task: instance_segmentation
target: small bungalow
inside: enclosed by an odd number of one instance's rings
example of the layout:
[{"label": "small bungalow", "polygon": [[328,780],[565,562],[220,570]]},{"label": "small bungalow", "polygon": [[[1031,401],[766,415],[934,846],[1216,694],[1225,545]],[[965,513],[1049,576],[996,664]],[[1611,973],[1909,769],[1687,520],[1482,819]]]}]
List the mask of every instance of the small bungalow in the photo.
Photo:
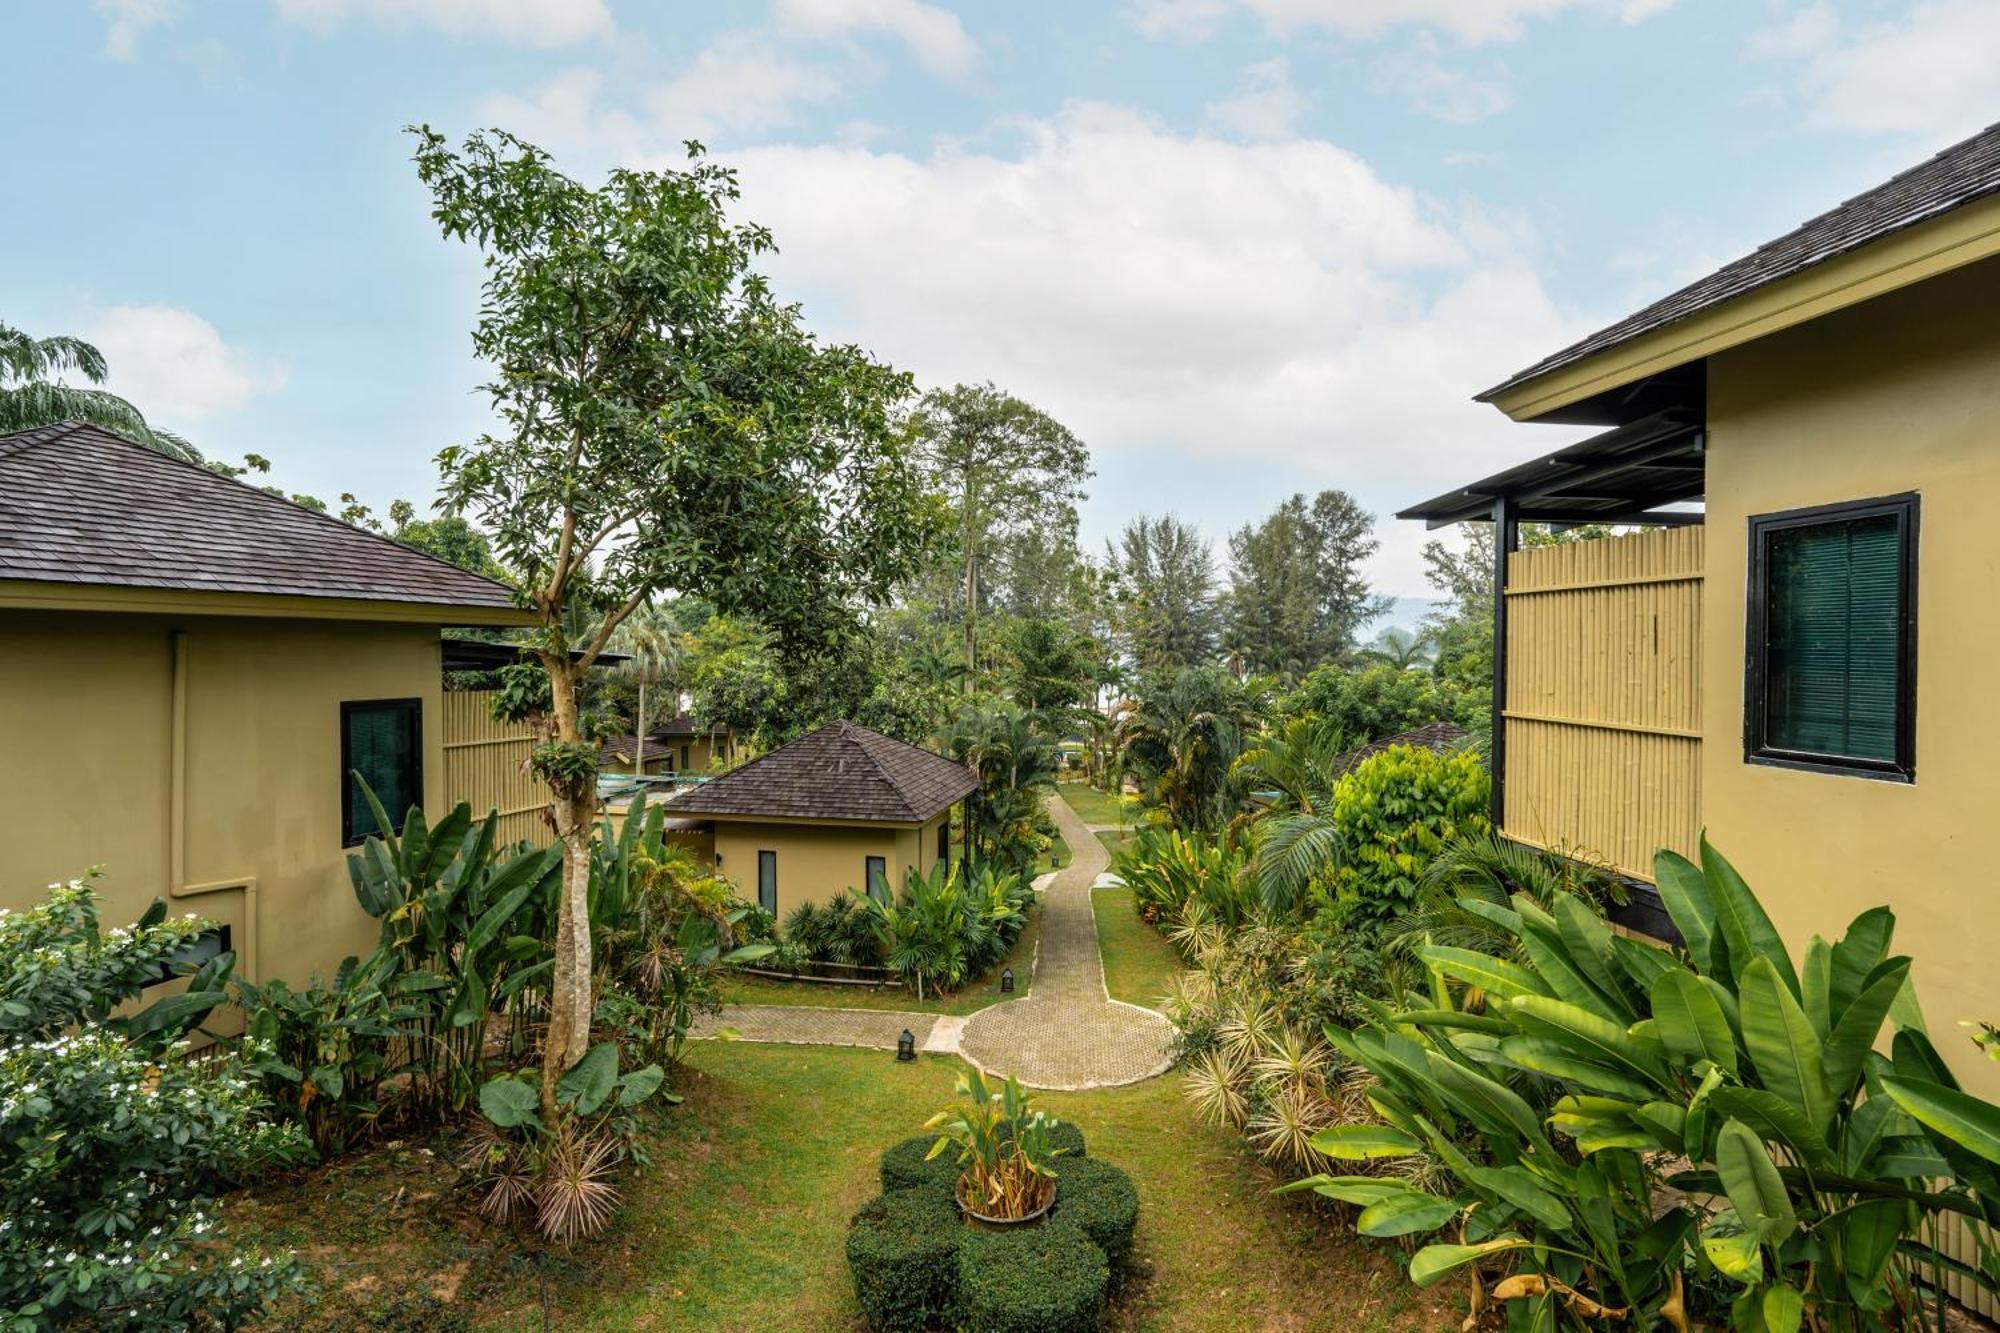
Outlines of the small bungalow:
[{"label": "small bungalow", "polygon": [[825,902],[855,887],[886,897],[902,884],[908,872],[928,873],[938,862],[950,860],[951,809],[978,788],[971,770],[933,753],[843,720],[826,726],[666,801],[665,814],[676,822],[699,821],[708,826],[716,871],[746,888],[754,885],[759,904],[780,917],[803,902]]},{"label": "small bungalow", "polygon": [[684,712],[647,731],[642,747],[639,736],[630,733],[613,736],[600,743],[599,769],[606,773],[661,776],[702,773],[730,762],[735,754],[733,732],[726,723],[703,724]]},{"label": "small bungalow", "polygon": [[348,773],[359,769],[392,812],[448,800],[441,627],[528,624],[507,587],[200,467],[158,454],[87,424],[70,423],[0,437],[0,739],[0,804],[11,816],[0,850],[0,906],[26,907],[50,885],[101,864],[106,922],[133,920],[153,898],[218,921],[245,977],[303,980],[373,946],[378,927],[358,908],[344,856],[375,826]]},{"label": "small bungalow", "polygon": [[[1988,971],[2000,945],[1989,885],[1999,856],[2000,738],[1991,664],[2000,660],[1994,515],[2000,508],[2000,126],[1958,144],[1479,395],[1516,421],[1602,427],[1588,439],[1451,490],[1402,514],[1437,526],[1472,520],[1496,525],[1494,819],[1510,837],[1545,847],[1587,851],[1644,881],[1656,847],[1694,853],[1702,830],[1742,871],[1796,947],[1814,931],[1834,937],[1863,908],[1886,902],[1898,913],[1897,950],[1915,957],[1918,994],[1934,1029],[2000,1016],[2000,995]],[[1633,536],[1517,550],[1521,523],[1644,525]],[[2000,1068],[1965,1043],[1941,1041],[1968,1087],[2000,1096]]]}]

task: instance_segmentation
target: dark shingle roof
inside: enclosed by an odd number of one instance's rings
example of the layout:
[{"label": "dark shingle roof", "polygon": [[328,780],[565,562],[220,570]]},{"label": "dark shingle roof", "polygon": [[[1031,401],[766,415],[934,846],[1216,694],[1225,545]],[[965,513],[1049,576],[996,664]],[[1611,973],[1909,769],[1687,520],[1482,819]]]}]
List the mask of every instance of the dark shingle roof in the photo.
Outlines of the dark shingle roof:
[{"label": "dark shingle roof", "polygon": [[969,769],[940,756],[842,720],[822,728],[670,800],[665,807],[671,815],[703,814],[910,823],[923,823],[976,789],[978,783]]},{"label": "dark shingle roof", "polygon": [[0,437],[0,580],[360,600],[461,608],[513,608],[512,593],[501,584],[188,462],[173,459],[91,425],[70,422]]},{"label": "dark shingle roof", "polygon": [[1342,754],[1333,761],[1333,772],[1337,775],[1347,773],[1362,762],[1395,746],[1412,746],[1443,752],[1456,748],[1468,735],[1464,729],[1448,722],[1435,722],[1404,732],[1381,738]]},{"label": "dark shingle roof", "polygon": [[1477,396],[1485,402],[1532,379],[1597,354],[1854,250],[1908,227],[2000,191],[2000,125],[1995,125],[1844,203],[1686,287],[1556,353]]}]

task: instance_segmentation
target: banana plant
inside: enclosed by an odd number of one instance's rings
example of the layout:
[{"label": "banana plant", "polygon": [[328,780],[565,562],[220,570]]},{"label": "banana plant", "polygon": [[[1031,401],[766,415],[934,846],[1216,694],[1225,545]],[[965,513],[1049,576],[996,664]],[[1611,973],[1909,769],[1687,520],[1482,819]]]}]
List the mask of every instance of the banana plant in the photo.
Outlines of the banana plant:
[{"label": "banana plant", "polygon": [[[1743,878],[1704,839],[1700,866],[1666,851],[1655,860],[1659,891],[1686,943],[1684,953],[1615,933],[1582,899],[1562,894],[1546,907],[1522,893],[1505,903],[1468,895],[1460,905],[1493,927],[1508,956],[1427,943],[1415,948],[1431,974],[1427,1008],[1376,1011],[1366,1026],[1326,1033],[1343,1054],[1378,1080],[1368,1099],[1382,1123],[1330,1127],[1313,1141],[1330,1159],[1358,1161],[1428,1156],[1455,1182],[1452,1191],[1422,1190],[1388,1175],[1319,1175],[1291,1186],[1357,1205],[1363,1234],[1388,1237],[1453,1236],[1417,1250],[1410,1272],[1421,1283],[1469,1270],[1477,1297],[1505,1303],[1511,1328],[1596,1327],[1602,1319],[1683,1330],[1722,1318],[1748,1333],[1919,1327],[1934,1319],[1947,1273],[2000,1291],[2000,1264],[1990,1252],[1969,1266],[1935,1248],[1937,1218],[1949,1212],[1983,1224],[2000,1220],[2000,1110],[1961,1091],[1924,1034],[1909,988],[1910,959],[1889,954],[1895,919],[1885,907],[1862,913],[1836,943],[1815,937],[1796,961]],[[1488,1293],[1481,1276],[1503,1275]]]}]

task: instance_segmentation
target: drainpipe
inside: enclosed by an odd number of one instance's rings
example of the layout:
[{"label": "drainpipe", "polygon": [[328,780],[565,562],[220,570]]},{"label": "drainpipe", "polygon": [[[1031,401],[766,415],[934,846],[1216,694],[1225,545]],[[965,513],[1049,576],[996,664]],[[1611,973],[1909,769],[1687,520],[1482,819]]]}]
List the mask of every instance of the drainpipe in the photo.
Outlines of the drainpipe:
[{"label": "drainpipe", "polygon": [[238,973],[254,983],[262,978],[258,968],[258,935],[259,899],[256,877],[241,877],[198,884],[187,883],[186,850],[187,786],[187,647],[185,630],[171,631],[171,708],[169,764],[168,897],[177,901],[233,891],[243,894],[243,924],[240,940],[234,940]]}]

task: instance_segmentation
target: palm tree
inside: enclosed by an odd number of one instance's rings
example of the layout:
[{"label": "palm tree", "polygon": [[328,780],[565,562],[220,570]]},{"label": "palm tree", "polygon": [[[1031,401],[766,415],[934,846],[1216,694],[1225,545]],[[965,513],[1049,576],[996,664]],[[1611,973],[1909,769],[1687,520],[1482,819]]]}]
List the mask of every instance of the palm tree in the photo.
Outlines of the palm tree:
[{"label": "palm tree", "polygon": [[627,660],[619,664],[618,671],[636,682],[638,693],[635,733],[636,737],[635,772],[644,775],[648,690],[677,681],[685,663],[686,652],[682,634],[670,619],[655,606],[648,604],[638,609],[621,624],[610,642],[613,651],[627,654]]},{"label": "palm tree", "polygon": [[1347,742],[1336,727],[1310,715],[1292,720],[1257,747],[1246,751],[1235,764],[1236,775],[1251,787],[1275,793],[1270,808],[1250,824],[1254,849],[1248,873],[1266,907],[1275,912],[1289,912],[1301,899],[1314,878],[1335,865],[1337,842],[1332,810],[1334,790],[1342,774]]},{"label": "palm tree", "polygon": [[1221,825],[1228,797],[1232,764],[1244,747],[1244,738],[1258,721],[1240,686],[1219,668],[1188,668],[1150,684],[1143,698],[1125,701],[1117,715],[1118,749],[1123,765],[1147,781],[1151,801],[1165,810],[1177,827],[1207,832]]},{"label": "palm tree", "polygon": [[174,433],[149,426],[139,409],[123,398],[100,388],[75,386],[61,381],[65,374],[79,375],[91,385],[101,384],[109,371],[104,356],[94,345],[70,336],[34,338],[0,321],[0,435],[73,420],[83,420],[126,437],[166,455],[199,462],[200,454],[189,442]]},{"label": "palm tree", "polygon": [[1433,659],[1433,633],[1428,628],[1414,633],[1398,627],[1391,627],[1383,632],[1376,642],[1361,655],[1369,661],[1391,665],[1400,671],[1428,665]]},{"label": "palm tree", "polygon": [[986,855],[1023,867],[1032,859],[1040,820],[1040,793],[1052,788],[1060,762],[1060,750],[1046,718],[1008,701],[989,705],[969,704],[951,728],[950,751],[977,774],[981,788],[967,808],[975,833],[975,842]]}]

